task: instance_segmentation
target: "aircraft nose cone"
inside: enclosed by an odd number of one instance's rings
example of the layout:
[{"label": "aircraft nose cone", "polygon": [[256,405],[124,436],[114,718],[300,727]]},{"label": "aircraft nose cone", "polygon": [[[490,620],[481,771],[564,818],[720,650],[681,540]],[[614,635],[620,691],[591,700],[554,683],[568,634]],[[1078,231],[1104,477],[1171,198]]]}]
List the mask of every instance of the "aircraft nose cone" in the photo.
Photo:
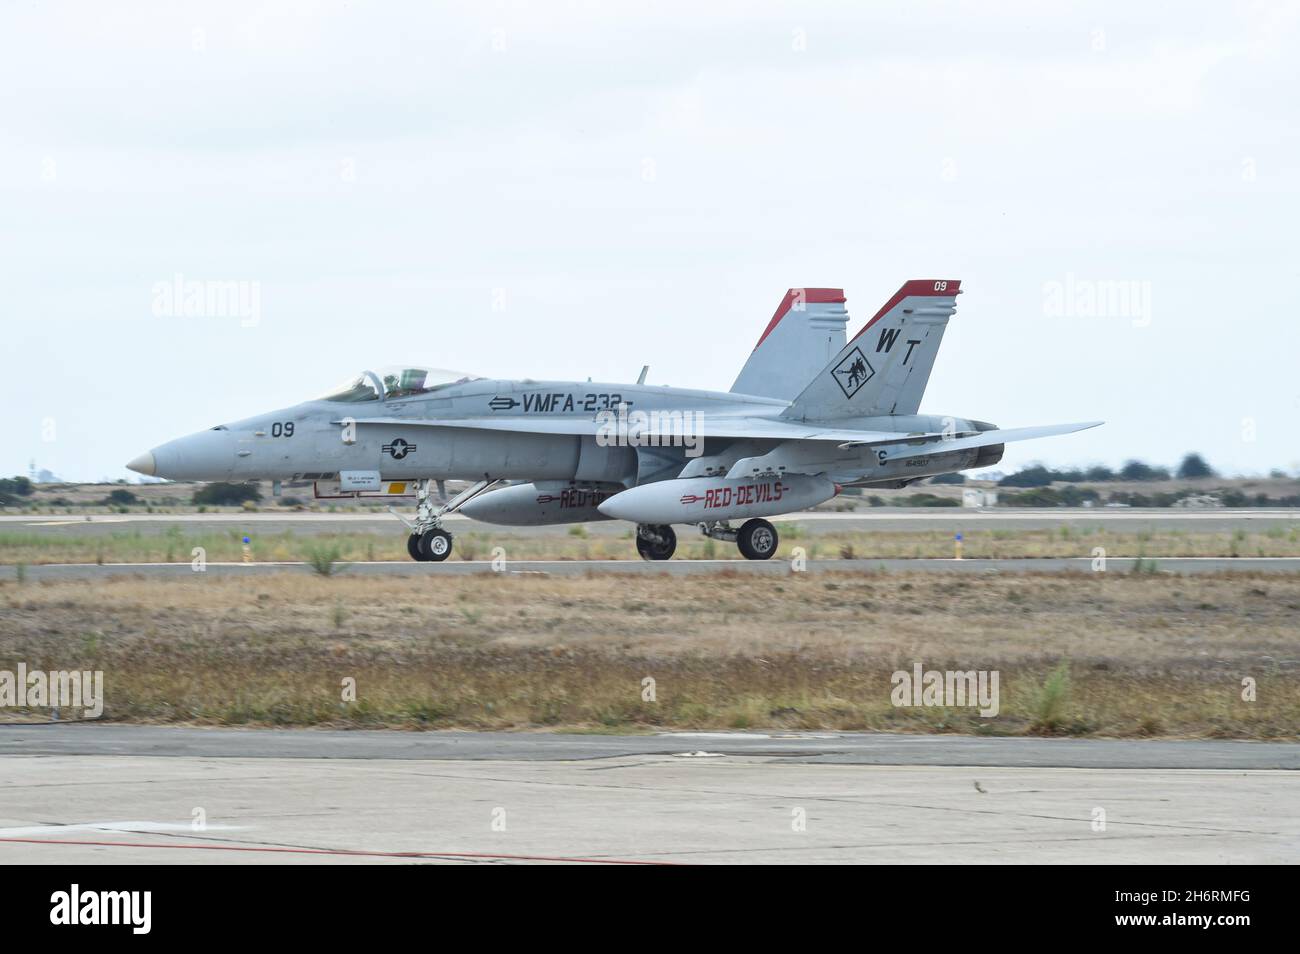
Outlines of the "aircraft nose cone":
[{"label": "aircraft nose cone", "polygon": [[221,429],[212,429],[173,440],[153,448],[150,452],[127,465],[138,472],[171,480],[226,480],[232,476],[237,456],[238,444],[230,433]]},{"label": "aircraft nose cone", "polygon": [[136,457],[125,465],[128,469],[143,475],[150,476],[154,476],[156,471],[156,465],[154,456],[152,452],[147,452]]}]

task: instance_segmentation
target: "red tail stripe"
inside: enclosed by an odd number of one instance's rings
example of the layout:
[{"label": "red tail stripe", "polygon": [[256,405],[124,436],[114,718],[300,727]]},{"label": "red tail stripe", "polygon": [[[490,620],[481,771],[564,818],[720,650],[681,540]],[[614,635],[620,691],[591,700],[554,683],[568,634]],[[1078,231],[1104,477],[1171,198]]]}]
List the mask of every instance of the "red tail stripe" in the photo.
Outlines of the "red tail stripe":
[{"label": "red tail stripe", "polygon": [[892,310],[906,297],[953,297],[960,293],[960,280],[908,280],[850,341],[859,337],[875,323]]},{"label": "red tail stripe", "polygon": [[762,345],[764,341],[791,309],[798,295],[802,294],[804,303],[808,304],[827,303],[842,303],[846,301],[843,289],[827,288],[810,288],[796,289],[792,288],[788,290],[780,305],[762,334],[755,346],[755,350]]}]

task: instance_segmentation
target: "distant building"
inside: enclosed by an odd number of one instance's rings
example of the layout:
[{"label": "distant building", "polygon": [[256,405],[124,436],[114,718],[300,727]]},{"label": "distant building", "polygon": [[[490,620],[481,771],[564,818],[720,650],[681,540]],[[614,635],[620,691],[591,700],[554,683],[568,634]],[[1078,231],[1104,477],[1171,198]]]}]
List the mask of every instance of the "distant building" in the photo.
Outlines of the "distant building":
[{"label": "distant building", "polygon": [[974,488],[963,488],[962,495],[962,507],[979,508],[996,506],[998,501],[997,491]]}]

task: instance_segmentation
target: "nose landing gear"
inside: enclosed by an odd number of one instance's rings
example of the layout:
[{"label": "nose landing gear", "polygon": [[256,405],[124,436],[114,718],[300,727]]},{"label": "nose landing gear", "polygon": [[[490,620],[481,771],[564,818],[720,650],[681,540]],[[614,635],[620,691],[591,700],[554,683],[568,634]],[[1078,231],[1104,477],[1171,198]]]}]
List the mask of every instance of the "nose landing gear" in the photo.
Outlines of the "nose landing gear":
[{"label": "nose landing gear", "polygon": [[470,500],[499,484],[500,480],[493,479],[486,477],[467,488],[439,507],[434,503],[433,492],[435,485],[441,485],[443,481],[425,480],[416,481],[417,512],[415,522],[409,522],[394,512],[410,529],[407,545],[408,554],[415,560],[425,562],[442,562],[451,555],[453,536],[442,527],[442,518],[458,509]]},{"label": "nose landing gear", "polygon": [[416,558],[425,561],[440,562],[444,560],[451,554],[453,536],[441,528],[434,528],[425,531],[417,537],[413,535],[411,539],[417,541],[416,548],[420,555]]}]

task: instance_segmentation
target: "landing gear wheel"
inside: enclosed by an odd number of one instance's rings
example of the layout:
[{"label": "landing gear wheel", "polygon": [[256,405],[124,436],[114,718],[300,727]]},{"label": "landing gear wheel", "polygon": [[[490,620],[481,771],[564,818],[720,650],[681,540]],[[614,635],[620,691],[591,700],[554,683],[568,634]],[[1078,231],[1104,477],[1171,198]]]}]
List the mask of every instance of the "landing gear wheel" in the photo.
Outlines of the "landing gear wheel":
[{"label": "landing gear wheel", "polygon": [[452,550],[452,538],[450,534],[443,530],[435,528],[426,531],[420,535],[418,547],[423,559],[427,561],[440,562],[446,560]]},{"label": "landing gear wheel", "polygon": [[779,542],[776,530],[769,522],[759,519],[752,519],[745,522],[738,531],[737,542],[740,552],[748,560],[768,560],[775,554]]},{"label": "landing gear wheel", "polygon": [[413,560],[422,561],[425,559],[420,550],[420,536],[417,534],[409,534],[407,544],[408,553]]},{"label": "landing gear wheel", "polygon": [[[637,532],[636,541],[637,550],[642,559],[653,561],[670,559],[675,552],[676,542],[676,535],[672,528],[666,525],[648,525],[643,528],[639,527]],[[643,531],[651,535],[643,537]]]}]

